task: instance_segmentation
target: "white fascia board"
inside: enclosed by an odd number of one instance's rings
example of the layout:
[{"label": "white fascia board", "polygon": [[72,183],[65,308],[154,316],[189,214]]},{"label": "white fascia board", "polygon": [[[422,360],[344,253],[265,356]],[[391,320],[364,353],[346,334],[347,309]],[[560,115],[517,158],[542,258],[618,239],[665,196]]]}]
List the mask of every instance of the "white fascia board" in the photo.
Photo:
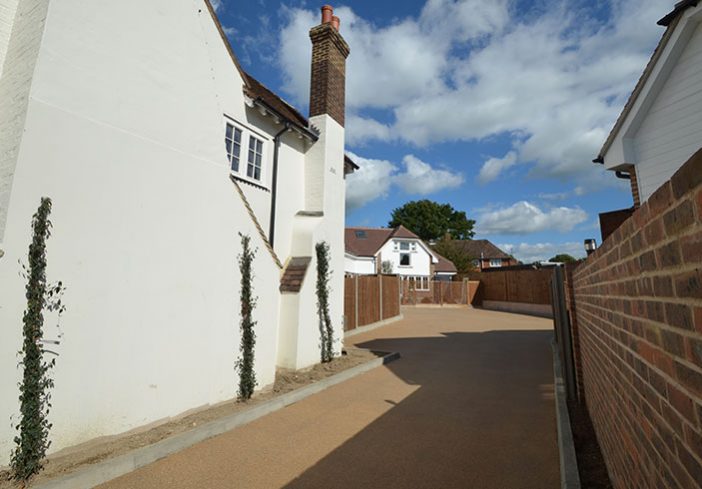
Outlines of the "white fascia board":
[{"label": "white fascia board", "polygon": [[636,165],[637,161],[633,145],[633,139],[676,64],[679,58],[702,18],[702,2],[696,7],[690,8],[682,14],[656,62],[646,80],[632,107],[604,155],[604,165],[606,170],[619,170],[630,164]]}]

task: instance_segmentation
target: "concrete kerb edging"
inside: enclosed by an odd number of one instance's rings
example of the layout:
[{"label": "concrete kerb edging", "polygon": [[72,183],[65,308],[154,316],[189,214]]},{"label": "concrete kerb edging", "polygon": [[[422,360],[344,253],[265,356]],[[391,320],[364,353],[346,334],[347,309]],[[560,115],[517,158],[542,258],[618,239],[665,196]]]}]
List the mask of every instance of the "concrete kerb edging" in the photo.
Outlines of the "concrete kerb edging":
[{"label": "concrete kerb edging", "polygon": [[401,313],[400,315],[380,321],[356,328],[352,330],[348,331],[344,333],[344,337],[346,338],[350,337],[373,330],[404,319],[404,317]]},{"label": "concrete kerb edging", "polygon": [[562,373],[559,355],[555,341],[552,344],[554,371],[554,389],[556,409],[557,431],[560,464],[561,484],[561,489],[580,489],[581,485],[580,481],[576,455],[566,397],[566,391]]},{"label": "concrete kerb edging", "polygon": [[400,358],[400,353],[394,352],[349,369],[309,385],[285,394],[247,410],[209,422],[189,431],[172,436],[156,443],[89,466],[72,473],[31,487],[35,489],[88,489],[123,475],[210,438],[226,432],[302,400],[325,389]]}]

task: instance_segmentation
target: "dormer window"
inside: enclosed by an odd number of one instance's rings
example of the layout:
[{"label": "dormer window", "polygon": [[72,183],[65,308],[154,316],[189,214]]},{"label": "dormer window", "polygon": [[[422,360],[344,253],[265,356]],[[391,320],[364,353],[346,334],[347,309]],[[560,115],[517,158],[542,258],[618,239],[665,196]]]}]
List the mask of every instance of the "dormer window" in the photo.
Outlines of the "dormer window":
[{"label": "dormer window", "polygon": [[401,251],[405,252],[408,251],[412,251],[412,252],[416,251],[416,244],[415,242],[403,241],[394,241],[393,246],[394,250],[397,251]]},{"label": "dormer window", "polygon": [[241,149],[242,133],[241,129],[229,123],[226,124],[225,143],[228,161],[230,162],[230,167],[232,171],[237,172],[239,171],[239,166]]},{"label": "dormer window", "polygon": [[365,230],[356,230],[355,233],[356,238],[359,239],[365,239],[367,238],[367,234]]},{"label": "dormer window", "polygon": [[251,135],[249,141],[248,155],[247,176],[256,180],[261,180],[262,150],[263,145],[262,141]]}]

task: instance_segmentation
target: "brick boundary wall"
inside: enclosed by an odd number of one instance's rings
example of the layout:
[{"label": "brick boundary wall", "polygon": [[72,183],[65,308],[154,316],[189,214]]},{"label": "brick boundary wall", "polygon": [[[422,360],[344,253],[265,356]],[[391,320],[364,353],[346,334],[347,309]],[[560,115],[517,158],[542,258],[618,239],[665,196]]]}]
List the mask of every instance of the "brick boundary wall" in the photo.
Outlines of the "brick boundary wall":
[{"label": "brick boundary wall", "polygon": [[613,485],[619,489],[644,488],[702,488],[702,153],[701,149],[661,187],[586,260],[572,272],[573,300],[569,303],[577,336],[575,357],[584,396]]}]

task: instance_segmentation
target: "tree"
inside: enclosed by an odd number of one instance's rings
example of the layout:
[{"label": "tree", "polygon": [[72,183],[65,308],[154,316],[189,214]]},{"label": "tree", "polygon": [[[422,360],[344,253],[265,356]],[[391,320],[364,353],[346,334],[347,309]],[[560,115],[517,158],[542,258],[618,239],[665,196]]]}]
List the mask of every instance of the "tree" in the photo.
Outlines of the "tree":
[{"label": "tree", "polygon": [[442,239],[436,243],[433,249],[438,253],[452,262],[455,266],[458,273],[467,273],[476,269],[473,261],[477,258],[464,251],[462,247],[454,245],[451,240]]},{"label": "tree", "polygon": [[456,210],[449,204],[441,204],[425,199],[417,201],[411,201],[392,211],[389,227],[395,227],[402,225],[419,236],[423,240],[427,241],[442,238],[448,234],[454,239],[471,239],[474,235],[473,227],[476,221],[467,219],[465,212]]},{"label": "tree", "polygon": [[549,262],[568,263],[577,261],[577,259],[570,255],[565,253],[563,254],[558,254],[548,260]]}]

